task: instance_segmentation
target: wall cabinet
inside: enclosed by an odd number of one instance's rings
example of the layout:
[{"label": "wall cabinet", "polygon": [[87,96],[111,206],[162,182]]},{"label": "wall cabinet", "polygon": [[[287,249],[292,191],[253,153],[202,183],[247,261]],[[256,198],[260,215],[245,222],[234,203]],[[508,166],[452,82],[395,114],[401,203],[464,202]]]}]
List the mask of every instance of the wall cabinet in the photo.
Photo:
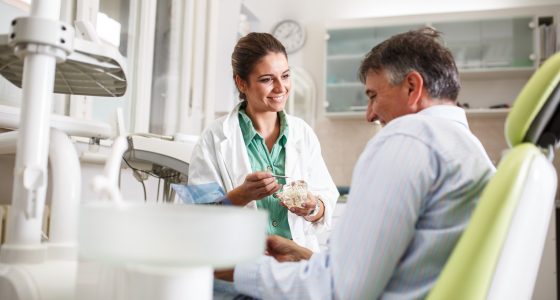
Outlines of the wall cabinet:
[{"label": "wall cabinet", "polygon": [[[425,26],[432,26],[442,33],[445,44],[453,54],[460,73],[463,88],[458,99],[460,103],[469,105],[473,112],[496,114],[491,109],[511,106],[518,92],[534,71],[544,59],[558,49],[543,51],[544,45],[556,44],[558,16],[560,12],[560,6],[513,10],[489,11],[472,13],[439,14],[416,16],[382,18],[370,20],[346,20],[327,26],[325,91],[327,116],[363,115],[367,102],[362,85],[358,79],[357,70],[364,55],[374,46],[393,35]],[[493,87],[487,88],[483,85],[496,83]]]}]

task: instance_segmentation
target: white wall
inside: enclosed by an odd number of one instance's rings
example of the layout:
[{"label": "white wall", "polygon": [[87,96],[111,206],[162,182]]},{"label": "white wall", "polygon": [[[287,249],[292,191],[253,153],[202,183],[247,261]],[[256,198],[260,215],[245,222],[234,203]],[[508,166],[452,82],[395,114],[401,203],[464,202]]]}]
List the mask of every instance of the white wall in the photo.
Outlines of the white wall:
[{"label": "white wall", "polygon": [[431,13],[485,10],[531,6],[559,4],[558,0],[482,0],[460,1],[432,0],[417,1],[413,0],[387,1],[355,0],[332,0],[325,4],[325,16],[327,19],[334,18],[338,19],[393,16]]},{"label": "white wall", "polygon": [[21,9],[8,4],[0,0],[0,34],[5,34],[9,32],[11,24],[11,20],[16,17],[19,17],[27,15],[28,13]]}]

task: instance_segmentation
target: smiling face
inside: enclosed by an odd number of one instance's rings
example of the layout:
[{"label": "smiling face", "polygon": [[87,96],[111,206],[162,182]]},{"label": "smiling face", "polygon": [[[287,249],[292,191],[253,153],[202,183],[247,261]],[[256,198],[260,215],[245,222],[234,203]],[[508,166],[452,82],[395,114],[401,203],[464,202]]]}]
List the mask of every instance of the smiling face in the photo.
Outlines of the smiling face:
[{"label": "smiling face", "polygon": [[383,125],[384,125],[396,118],[413,112],[409,106],[409,87],[404,79],[401,84],[393,85],[390,83],[384,71],[377,71],[369,70],[365,80],[365,92],[369,100],[366,115],[367,121],[371,122],[378,121]]},{"label": "smiling face", "polygon": [[235,77],[237,86],[246,95],[247,103],[247,111],[253,113],[279,112],[283,110],[291,87],[291,83],[290,72],[286,56],[282,53],[269,52],[257,62],[248,77],[247,82],[238,76]]}]

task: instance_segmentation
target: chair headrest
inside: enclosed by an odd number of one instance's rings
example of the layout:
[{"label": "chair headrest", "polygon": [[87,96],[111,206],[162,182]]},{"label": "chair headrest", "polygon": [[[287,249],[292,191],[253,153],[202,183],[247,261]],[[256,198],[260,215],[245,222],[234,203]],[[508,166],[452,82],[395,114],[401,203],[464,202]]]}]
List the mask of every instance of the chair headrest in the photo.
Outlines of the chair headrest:
[{"label": "chair headrest", "polygon": [[510,147],[515,146],[524,142],[529,142],[547,149],[551,145],[555,146],[560,140],[560,51],[545,61],[541,67],[535,72],[523,88],[515,101],[506,121],[505,128],[505,133],[506,139]]}]

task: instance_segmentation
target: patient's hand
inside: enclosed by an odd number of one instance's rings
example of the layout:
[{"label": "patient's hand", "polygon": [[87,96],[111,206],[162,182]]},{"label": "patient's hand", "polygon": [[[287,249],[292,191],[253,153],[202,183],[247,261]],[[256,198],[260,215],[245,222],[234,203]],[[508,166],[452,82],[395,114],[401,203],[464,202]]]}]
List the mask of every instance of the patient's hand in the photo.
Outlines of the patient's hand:
[{"label": "patient's hand", "polygon": [[267,239],[267,255],[274,257],[277,261],[281,262],[307,260],[312,256],[313,252],[307,248],[299,246],[294,242],[285,238],[278,236],[269,236]]},{"label": "patient's hand", "polygon": [[234,276],[234,269],[226,269],[222,270],[215,270],[214,273],[214,277],[217,279],[225,280],[226,281],[233,282]]}]

